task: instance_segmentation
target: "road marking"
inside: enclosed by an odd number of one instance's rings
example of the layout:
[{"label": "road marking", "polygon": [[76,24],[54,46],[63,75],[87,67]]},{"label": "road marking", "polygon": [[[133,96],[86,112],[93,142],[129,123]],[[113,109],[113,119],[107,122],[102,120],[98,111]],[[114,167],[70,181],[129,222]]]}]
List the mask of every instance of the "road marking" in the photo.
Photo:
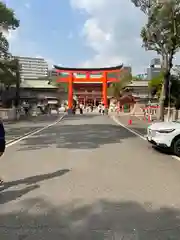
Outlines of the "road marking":
[{"label": "road marking", "polygon": [[40,132],[41,132],[46,129],[50,128],[50,127],[55,125],[63,119],[66,114],[63,114],[58,120],[44,127],[34,131],[28,133],[23,135],[23,136],[18,138],[18,139],[10,141],[12,142],[7,143],[6,148],[7,148],[19,142],[32,136]]},{"label": "road marking", "polygon": [[37,127],[36,129],[28,132],[18,137],[15,137],[14,139],[7,141],[6,142],[6,146],[11,143],[15,141],[20,139],[21,138],[29,135],[35,132],[41,128],[39,128]]},{"label": "road marking", "polygon": [[116,121],[116,123],[124,128],[130,132],[144,140],[146,140],[146,138],[140,134],[129,128],[123,124],[114,116],[110,117],[112,118],[115,123]]},{"label": "road marking", "polygon": [[[148,140],[143,136],[135,131],[129,128],[120,122],[116,117],[117,116],[111,116],[111,117],[113,120],[115,122],[119,125],[135,135],[146,141]],[[180,157],[174,155],[170,155],[170,156],[178,161],[180,161]]]}]

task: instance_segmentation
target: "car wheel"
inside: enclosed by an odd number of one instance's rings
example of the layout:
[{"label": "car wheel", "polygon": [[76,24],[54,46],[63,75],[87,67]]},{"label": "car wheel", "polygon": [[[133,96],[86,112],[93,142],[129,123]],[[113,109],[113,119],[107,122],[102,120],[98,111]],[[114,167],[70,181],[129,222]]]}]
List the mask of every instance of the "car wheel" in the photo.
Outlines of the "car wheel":
[{"label": "car wheel", "polygon": [[174,154],[180,157],[180,138],[177,138],[173,143],[172,149]]}]

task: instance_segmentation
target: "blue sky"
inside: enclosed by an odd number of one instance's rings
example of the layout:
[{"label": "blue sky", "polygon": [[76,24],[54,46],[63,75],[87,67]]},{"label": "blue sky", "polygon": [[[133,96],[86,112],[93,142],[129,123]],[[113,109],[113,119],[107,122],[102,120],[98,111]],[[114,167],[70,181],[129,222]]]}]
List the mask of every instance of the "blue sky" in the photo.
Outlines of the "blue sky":
[{"label": "blue sky", "polygon": [[[14,9],[17,16],[21,21],[20,26],[17,31],[9,34],[9,39],[12,53],[16,55],[30,56],[35,57],[41,56],[47,60],[50,66],[53,64],[60,64],[66,66],[80,66],[93,67],[112,66],[123,63],[132,67],[134,73],[143,73],[146,69],[150,62],[151,58],[156,57],[155,52],[147,52],[142,48],[142,44],[140,36],[141,27],[145,24],[146,18],[141,11],[132,4],[130,0],[40,0],[6,0],[7,5]],[[177,63],[180,58],[177,57]]]},{"label": "blue sky", "polygon": [[53,62],[59,64],[68,65],[77,65],[84,61],[91,56],[90,49],[86,46],[85,46],[83,38],[79,34],[81,30],[81,25],[84,20],[85,16],[72,9],[68,0],[53,0],[40,1],[34,0],[29,1],[23,0],[11,0],[7,1],[8,5],[14,9],[18,18],[20,19],[20,27],[16,33],[12,33],[11,45],[11,49],[13,53],[19,55],[36,56],[40,56],[45,57],[48,61]]}]

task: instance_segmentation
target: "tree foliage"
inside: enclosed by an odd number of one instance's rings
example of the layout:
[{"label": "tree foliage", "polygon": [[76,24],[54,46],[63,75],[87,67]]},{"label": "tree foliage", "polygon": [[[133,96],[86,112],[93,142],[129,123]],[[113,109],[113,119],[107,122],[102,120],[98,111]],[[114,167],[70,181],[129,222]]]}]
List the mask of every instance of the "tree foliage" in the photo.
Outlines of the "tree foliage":
[{"label": "tree foliage", "polygon": [[152,97],[157,96],[159,98],[160,96],[163,82],[163,78],[164,78],[162,71],[160,74],[149,81],[148,86],[150,90]]},{"label": "tree foliage", "polygon": [[155,51],[162,56],[162,55],[166,55],[168,59],[168,65],[167,67],[169,71],[172,67],[172,60],[175,53],[179,51],[180,45],[180,0],[159,1],[159,2],[151,0],[152,1],[146,0],[131,0],[135,5],[137,7],[141,7],[139,8],[148,14],[148,20],[144,27],[143,27],[141,31],[141,35],[143,43],[143,47],[147,50],[151,50]]},{"label": "tree foliage", "polygon": [[[142,11],[148,14],[148,20],[144,27],[142,28],[141,35],[143,42],[143,46],[147,50],[151,50],[155,51],[162,56],[163,70],[164,76],[162,92],[161,91],[160,106],[161,120],[165,119],[164,118],[164,111],[163,113],[164,105],[164,101],[167,101],[168,96],[169,86],[171,75],[171,70],[173,66],[173,59],[175,54],[179,51],[180,47],[180,0],[159,1],[139,0],[132,0],[133,3],[142,10],[143,10],[144,3],[146,11]],[[151,3],[148,7],[147,4],[149,2]]]},{"label": "tree foliage", "polygon": [[136,6],[134,7],[139,7],[143,13],[144,12],[145,14],[149,14],[149,10],[152,4],[153,4],[157,1],[155,0],[131,0],[131,2]]},{"label": "tree foliage", "polygon": [[171,75],[171,79],[170,83],[171,81],[170,94],[171,102],[173,103],[176,109],[180,109],[180,75]]},{"label": "tree foliage", "polygon": [[56,86],[59,90],[60,91],[64,91],[66,94],[68,91],[68,83],[56,81],[59,79],[59,76],[52,76],[50,77],[49,78],[49,83],[54,86]]},{"label": "tree foliage", "polygon": [[13,9],[7,7],[5,3],[1,2],[0,3],[0,21],[1,27],[3,27],[5,29],[9,30],[13,30],[17,28],[18,26],[19,28],[19,20],[16,18],[15,13]]},{"label": "tree foliage", "polygon": [[[168,91],[168,95],[166,101],[165,100],[165,105],[168,105],[168,101],[170,97],[170,101],[172,105],[173,104],[178,110],[180,107],[180,74],[175,74],[177,75],[171,75],[170,78],[170,91]],[[163,83],[163,73],[160,73],[160,74],[152,79],[149,83],[149,88],[153,97],[156,96],[159,98],[160,96],[161,91]]]},{"label": "tree foliage", "polygon": [[126,88],[128,84],[132,81],[132,74],[130,72],[126,71],[122,71],[119,77],[119,81],[111,84],[109,88],[108,89],[108,95],[115,97],[117,99],[119,99],[122,95],[124,91],[127,91],[127,88]]},{"label": "tree foliage", "polygon": [[0,82],[6,87],[4,88],[8,88],[12,85],[16,84],[17,82],[17,73],[19,70],[19,64],[17,59],[12,58],[11,54],[9,52],[9,44],[4,34],[4,31],[8,32],[12,30],[14,30],[19,27],[19,21],[16,17],[14,11],[10,8],[7,7],[5,3],[0,2]]},{"label": "tree foliage", "polygon": [[11,86],[16,84],[18,80],[19,81],[21,80],[16,78],[20,70],[19,61],[16,59],[4,59],[0,60],[0,81],[5,87],[7,89]]},{"label": "tree foliage", "polygon": [[8,32],[12,30],[14,30],[19,27],[19,23],[20,23],[18,19],[16,18],[15,13],[12,9],[7,7],[5,3],[0,2],[0,57],[4,56],[6,57],[9,48],[9,44],[6,38],[3,33],[4,33],[4,31]]},{"label": "tree foliage", "polygon": [[174,0],[176,1],[171,0],[166,2],[162,5],[161,4],[157,4],[151,7],[151,12],[149,16],[147,24],[142,28],[141,35],[143,42],[143,46],[148,50],[153,50],[162,55],[167,54],[169,58],[169,60],[171,60],[170,58],[179,50],[180,44],[180,0]]}]

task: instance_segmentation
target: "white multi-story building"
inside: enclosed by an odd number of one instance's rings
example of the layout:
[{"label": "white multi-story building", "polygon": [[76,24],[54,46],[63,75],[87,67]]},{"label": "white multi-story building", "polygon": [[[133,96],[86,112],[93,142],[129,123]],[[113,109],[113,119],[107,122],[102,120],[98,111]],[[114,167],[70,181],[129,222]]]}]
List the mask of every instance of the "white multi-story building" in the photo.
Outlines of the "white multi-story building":
[{"label": "white multi-story building", "polygon": [[48,64],[43,58],[39,58],[23,57],[17,57],[19,60],[20,68],[20,72],[21,80],[30,79],[28,80],[32,79],[32,80],[34,79],[46,77],[48,76]]}]

